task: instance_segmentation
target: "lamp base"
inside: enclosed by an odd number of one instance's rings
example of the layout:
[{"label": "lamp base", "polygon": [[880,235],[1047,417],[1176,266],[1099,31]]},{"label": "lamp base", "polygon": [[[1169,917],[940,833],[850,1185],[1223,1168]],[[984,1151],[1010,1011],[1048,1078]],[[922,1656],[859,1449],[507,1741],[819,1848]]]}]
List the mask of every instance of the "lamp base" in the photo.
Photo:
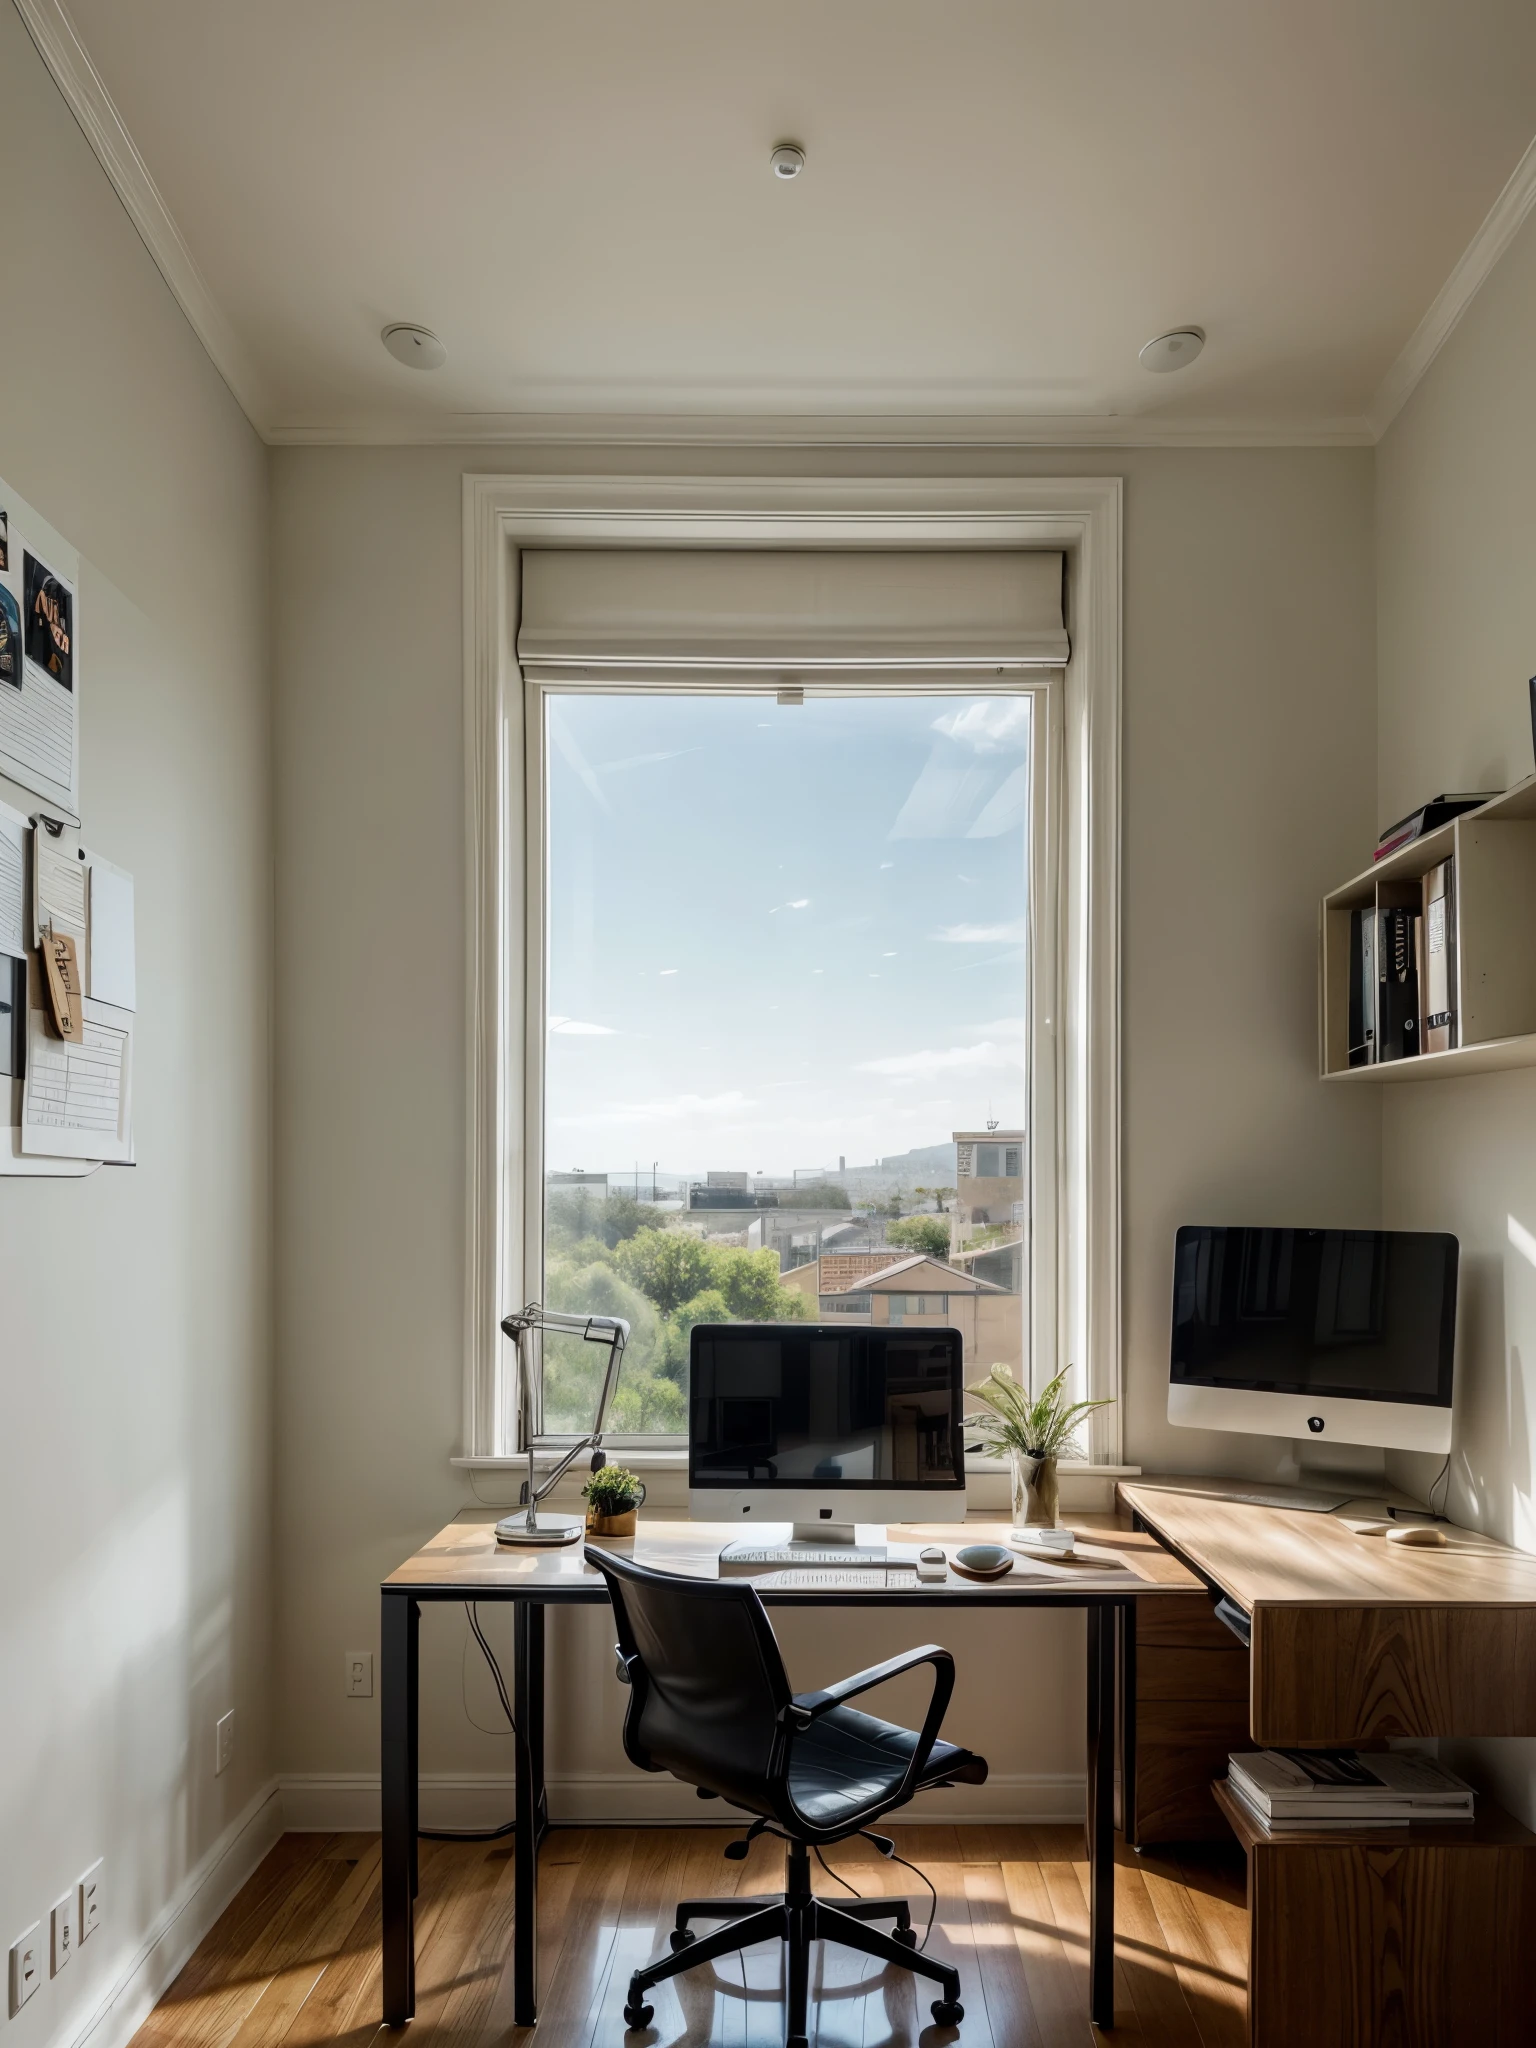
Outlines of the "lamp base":
[{"label": "lamp base", "polygon": [[560,1515],[537,1514],[531,1529],[526,1510],[520,1510],[498,1522],[495,1528],[496,1541],[503,1546],[545,1548],[566,1546],[578,1542],[585,1533],[585,1518]]}]

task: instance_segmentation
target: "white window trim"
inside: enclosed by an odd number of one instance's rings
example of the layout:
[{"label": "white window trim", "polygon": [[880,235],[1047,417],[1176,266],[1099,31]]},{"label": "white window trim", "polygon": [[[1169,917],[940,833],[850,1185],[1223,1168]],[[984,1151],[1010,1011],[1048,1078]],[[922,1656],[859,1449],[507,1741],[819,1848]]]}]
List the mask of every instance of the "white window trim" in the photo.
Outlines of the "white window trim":
[{"label": "white window trim", "polygon": [[[462,1455],[455,1463],[496,1465],[502,1315],[526,1298],[524,1232],[507,1226],[504,1191],[524,1186],[526,1117],[538,1106],[506,1077],[537,1074],[534,1008],[540,992],[528,983],[524,686],[516,660],[520,548],[527,546],[1059,547],[1071,556],[1069,633],[1072,641],[1053,744],[1036,755],[1056,762],[1050,795],[1060,792],[1059,958],[1038,968],[1055,981],[1055,1058],[1034,1063],[1031,1160],[1057,1199],[1054,1301],[1044,1292],[1038,1309],[1054,1324],[1054,1343],[1030,1345],[1082,1366],[1087,1396],[1116,1401],[1089,1418],[1089,1464],[1118,1467],[1123,1445],[1120,1169],[1120,724],[1122,641],[1122,484],[1120,479],[870,479],[466,477],[463,482],[466,820],[466,1252]],[[1046,1072],[1054,1080],[1055,1104],[1039,1085]]]}]

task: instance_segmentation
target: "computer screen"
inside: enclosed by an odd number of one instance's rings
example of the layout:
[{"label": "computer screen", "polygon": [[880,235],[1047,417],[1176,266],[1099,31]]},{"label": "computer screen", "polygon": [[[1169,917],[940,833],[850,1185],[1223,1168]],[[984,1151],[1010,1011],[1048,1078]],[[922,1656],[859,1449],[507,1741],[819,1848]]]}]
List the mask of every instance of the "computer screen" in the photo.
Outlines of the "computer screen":
[{"label": "computer screen", "polygon": [[1444,1406],[1451,1400],[1458,1258],[1457,1239],[1439,1233],[1185,1226],[1176,1239],[1170,1377],[1173,1385]]},{"label": "computer screen", "polygon": [[960,1333],[945,1329],[738,1323],[696,1325],[692,1333],[689,1427],[689,1487],[804,1489],[811,1486],[878,1489],[914,1487],[964,1491],[962,1354]]}]

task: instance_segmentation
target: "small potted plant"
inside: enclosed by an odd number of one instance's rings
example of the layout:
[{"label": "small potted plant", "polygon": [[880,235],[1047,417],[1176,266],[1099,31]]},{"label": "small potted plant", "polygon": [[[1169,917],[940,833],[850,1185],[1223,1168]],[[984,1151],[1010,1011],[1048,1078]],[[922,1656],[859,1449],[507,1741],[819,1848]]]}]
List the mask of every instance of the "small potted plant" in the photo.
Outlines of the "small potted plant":
[{"label": "small potted plant", "polygon": [[967,1418],[967,1427],[975,1430],[987,1452],[1010,1460],[1012,1517],[1014,1529],[1059,1527],[1058,1462],[1062,1456],[1077,1454],[1076,1429],[1081,1418],[1092,1409],[1111,1404],[1109,1400],[1067,1402],[1064,1389],[1072,1366],[1057,1375],[1033,1399],[1003,1365],[994,1365],[987,1377],[966,1390],[990,1412]]},{"label": "small potted plant", "polygon": [[622,1466],[604,1465],[593,1473],[582,1490],[587,1506],[586,1526],[589,1534],[609,1538],[631,1537],[636,1533],[637,1511],[644,1501],[646,1492],[645,1484],[632,1472]]}]

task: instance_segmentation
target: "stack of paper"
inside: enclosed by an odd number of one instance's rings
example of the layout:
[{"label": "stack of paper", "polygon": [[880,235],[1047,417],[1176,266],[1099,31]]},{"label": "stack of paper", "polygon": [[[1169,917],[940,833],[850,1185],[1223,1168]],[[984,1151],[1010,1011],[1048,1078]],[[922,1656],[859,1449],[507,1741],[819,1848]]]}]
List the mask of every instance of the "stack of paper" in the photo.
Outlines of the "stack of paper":
[{"label": "stack of paper", "polygon": [[1246,1810],[1273,1832],[1408,1826],[1412,1821],[1469,1822],[1473,1819],[1473,1789],[1435,1760],[1410,1750],[1363,1755],[1351,1750],[1267,1750],[1229,1757],[1228,1789]]}]

